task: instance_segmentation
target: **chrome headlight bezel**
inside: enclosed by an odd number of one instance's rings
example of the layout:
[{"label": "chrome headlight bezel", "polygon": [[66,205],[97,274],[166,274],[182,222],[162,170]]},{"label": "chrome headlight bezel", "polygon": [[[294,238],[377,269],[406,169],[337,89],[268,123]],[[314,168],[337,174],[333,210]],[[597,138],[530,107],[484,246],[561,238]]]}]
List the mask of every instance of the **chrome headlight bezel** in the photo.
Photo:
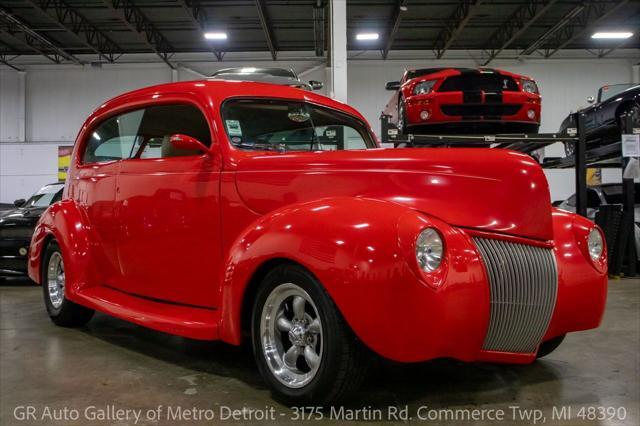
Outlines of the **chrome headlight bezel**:
[{"label": "chrome headlight bezel", "polygon": [[536,84],[533,80],[521,79],[522,90],[525,92],[533,94],[539,94],[539,90]]},{"label": "chrome headlight bezel", "polygon": [[436,82],[436,80],[426,80],[428,81],[423,81],[416,84],[413,89],[413,95],[425,95],[431,93]]},{"label": "chrome headlight bezel", "polygon": [[587,240],[587,247],[590,258],[595,261],[599,261],[603,258],[604,254],[604,238],[602,234],[599,229],[594,227],[589,233]]},{"label": "chrome headlight bezel", "polygon": [[430,273],[439,269],[442,265],[445,255],[445,248],[444,241],[441,234],[434,227],[428,227],[421,231],[416,238],[415,245],[415,252],[417,264],[423,272]]}]

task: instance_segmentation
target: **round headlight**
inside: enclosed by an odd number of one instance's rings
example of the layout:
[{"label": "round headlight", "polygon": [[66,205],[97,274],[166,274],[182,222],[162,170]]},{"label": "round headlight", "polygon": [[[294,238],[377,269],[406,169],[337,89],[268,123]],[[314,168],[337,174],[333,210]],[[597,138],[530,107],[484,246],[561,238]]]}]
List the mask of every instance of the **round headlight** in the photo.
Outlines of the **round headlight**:
[{"label": "round headlight", "polygon": [[604,245],[602,235],[597,228],[593,228],[590,232],[588,238],[588,247],[590,255],[593,260],[598,260],[602,257],[604,249]]},{"label": "round headlight", "polygon": [[444,253],[444,247],[442,239],[439,233],[433,228],[427,228],[418,235],[416,242],[416,258],[421,269],[426,272],[431,272],[437,269],[441,265]]}]

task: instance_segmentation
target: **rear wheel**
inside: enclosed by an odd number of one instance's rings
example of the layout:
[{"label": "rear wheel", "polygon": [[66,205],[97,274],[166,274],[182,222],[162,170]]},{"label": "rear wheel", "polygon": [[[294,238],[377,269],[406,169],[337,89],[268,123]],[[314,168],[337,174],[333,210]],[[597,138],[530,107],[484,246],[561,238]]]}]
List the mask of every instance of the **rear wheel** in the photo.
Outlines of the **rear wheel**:
[{"label": "rear wheel", "polygon": [[633,103],[623,107],[621,114],[618,118],[618,123],[621,133],[624,133],[625,124],[623,120],[626,115],[630,115],[632,122],[635,126],[640,126],[640,105]]},{"label": "rear wheel", "polygon": [[536,358],[541,358],[546,356],[553,352],[562,343],[566,336],[567,335],[561,335],[546,341],[541,344],[538,350]]},{"label": "rear wheel", "polygon": [[65,296],[66,273],[65,273],[63,257],[59,246],[56,241],[51,241],[45,250],[43,258],[42,283],[44,300],[47,311],[52,321],[57,325],[67,327],[78,327],[86,324],[94,316],[94,311],[69,301]]},{"label": "rear wheel", "polygon": [[366,360],[365,350],[344,321],[333,302],[316,279],[303,268],[295,265],[285,265],[272,270],[264,279],[256,297],[252,318],[252,338],[255,358],[260,372],[276,398],[287,404],[311,404],[317,406],[329,404],[339,400],[346,394],[359,386],[364,376]]}]

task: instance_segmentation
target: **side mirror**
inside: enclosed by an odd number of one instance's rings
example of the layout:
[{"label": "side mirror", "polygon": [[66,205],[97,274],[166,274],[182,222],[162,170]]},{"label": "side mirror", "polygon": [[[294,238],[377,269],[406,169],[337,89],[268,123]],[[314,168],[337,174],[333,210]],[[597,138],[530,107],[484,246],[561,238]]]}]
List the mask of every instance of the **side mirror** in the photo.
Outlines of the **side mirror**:
[{"label": "side mirror", "polygon": [[19,199],[15,200],[14,203],[13,203],[15,207],[21,207],[25,204],[26,200],[24,199]]},{"label": "side mirror", "polygon": [[208,148],[204,144],[198,140],[190,136],[182,134],[175,134],[170,136],[170,143],[172,147],[178,149],[183,150],[194,151],[207,152]]},{"label": "side mirror", "polygon": [[319,90],[323,88],[323,83],[319,81],[311,80],[308,82],[312,89],[315,90]]},{"label": "side mirror", "polygon": [[589,96],[587,99],[587,102],[591,104],[595,102],[595,98],[593,96]]},{"label": "side mirror", "polygon": [[399,90],[401,85],[400,81],[392,81],[386,83],[385,88],[387,90],[391,90],[395,91]]}]

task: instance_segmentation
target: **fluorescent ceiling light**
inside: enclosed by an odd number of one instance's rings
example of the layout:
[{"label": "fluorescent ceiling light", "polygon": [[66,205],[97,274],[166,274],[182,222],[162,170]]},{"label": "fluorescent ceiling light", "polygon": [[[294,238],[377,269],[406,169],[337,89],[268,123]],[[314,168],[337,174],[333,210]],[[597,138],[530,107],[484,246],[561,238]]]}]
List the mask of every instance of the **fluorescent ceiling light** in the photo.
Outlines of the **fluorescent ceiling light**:
[{"label": "fluorescent ceiling light", "polygon": [[377,33],[360,33],[356,35],[356,40],[365,41],[376,40],[379,38],[379,34]]},{"label": "fluorescent ceiling light", "polygon": [[591,38],[596,39],[627,39],[633,36],[633,32],[595,32],[591,37]]},{"label": "fluorescent ceiling light", "polygon": [[226,40],[227,38],[227,34],[223,32],[208,32],[204,34],[205,39],[212,40]]}]

